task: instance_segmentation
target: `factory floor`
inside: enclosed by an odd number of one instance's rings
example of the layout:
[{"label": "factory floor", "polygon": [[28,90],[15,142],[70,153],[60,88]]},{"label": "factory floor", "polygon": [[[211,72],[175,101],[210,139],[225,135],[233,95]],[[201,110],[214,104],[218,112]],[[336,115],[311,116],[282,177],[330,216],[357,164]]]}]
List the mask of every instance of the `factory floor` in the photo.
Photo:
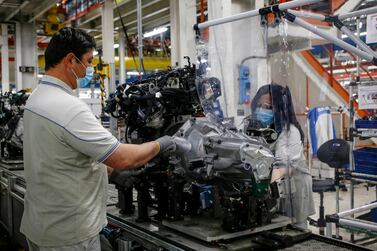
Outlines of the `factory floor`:
[{"label": "factory floor", "polygon": [[[369,186],[365,183],[361,183],[356,185],[355,184],[354,195],[354,201],[355,207],[359,207],[366,204],[376,201],[376,186]],[[372,249],[377,250],[377,236],[374,238],[362,233],[358,234],[355,234],[354,239],[356,242],[356,244],[362,245]],[[325,192],[324,195],[324,201],[325,215],[328,214],[336,213],[336,192]],[[339,203],[340,211],[345,211],[351,209],[350,206],[351,197],[350,196],[350,184],[346,184],[347,191],[340,191],[340,199]],[[319,216],[320,197],[318,193],[314,193],[314,199],[316,207],[316,215],[311,216],[311,218],[317,220]],[[351,236],[350,232],[344,229],[340,229],[340,236],[342,236],[343,240],[347,241],[351,241]],[[313,233],[319,234],[319,229],[310,225],[309,228]],[[333,234],[335,234],[335,227],[333,230]]]},{"label": "factory floor", "polygon": [[[376,186],[369,187],[364,183],[360,183],[355,186],[355,207],[358,207],[367,204],[371,202],[376,201]],[[325,192],[324,197],[325,214],[331,214],[336,212],[336,192]],[[354,239],[357,244],[364,245],[372,249],[377,250],[377,238],[371,238],[364,234],[355,234]],[[12,248],[6,234],[5,230],[0,227],[0,251],[23,251],[23,249],[16,248]],[[349,184],[347,184],[348,191],[340,191],[340,211],[350,210],[350,193]],[[319,207],[320,197],[318,193],[314,193],[314,198],[316,210],[316,215],[311,216],[311,218],[316,219],[319,217]],[[344,229],[340,229],[340,234],[345,241],[350,241],[352,235],[348,231]],[[314,233],[319,233],[318,228],[309,225],[309,229]],[[333,234],[335,234],[335,230],[333,230]]]}]

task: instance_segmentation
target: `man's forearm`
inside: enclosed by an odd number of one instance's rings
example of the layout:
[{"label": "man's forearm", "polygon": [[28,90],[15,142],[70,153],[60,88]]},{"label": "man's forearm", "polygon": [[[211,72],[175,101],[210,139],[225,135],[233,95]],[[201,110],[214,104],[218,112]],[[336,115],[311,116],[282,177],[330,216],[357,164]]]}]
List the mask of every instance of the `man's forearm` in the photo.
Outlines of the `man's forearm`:
[{"label": "man's forearm", "polygon": [[141,166],[145,164],[153,158],[159,153],[160,149],[159,144],[154,141],[152,142],[148,142],[140,145],[130,144],[121,144],[118,148],[104,163],[109,166],[115,169],[125,170],[128,169],[133,169]]}]

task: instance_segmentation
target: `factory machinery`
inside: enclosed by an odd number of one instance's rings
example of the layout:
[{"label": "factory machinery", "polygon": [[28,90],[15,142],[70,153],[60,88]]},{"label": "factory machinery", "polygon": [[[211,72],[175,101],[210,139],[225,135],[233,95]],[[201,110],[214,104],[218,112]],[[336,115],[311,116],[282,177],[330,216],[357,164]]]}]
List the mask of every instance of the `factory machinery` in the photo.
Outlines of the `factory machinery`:
[{"label": "factory machinery", "polygon": [[[273,132],[268,134],[261,133],[256,136],[249,136],[234,129],[215,114],[208,113],[214,106],[213,96],[219,95],[219,81],[214,77],[197,76],[198,72],[188,59],[186,67],[170,69],[126,85],[117,86],[116,92],[110,94],[105,109],[106,113],[117,119],[120,138],[124,143],[141,143],[153,140],[164,135],[172,135],[177,143],[177,150],[172,153],[162,153],[140,169],[127,172],[128,182],[109,187],[109,198],[107,210],[109,225],[103,232],[118,250],[273,250],[277,249],[298,250],[365,250],[369,249],[335,239],[314,235],[307,231],[295,228],[291,219],[280,214],[277,206],[280,199],[284,199],[290,192],[290,180],[279,180],[270,184],[271,171],[275,161],[274,157],[268,146],[267,141],[272,139]],[[0,166],[0,185],[3,192],[0,196],[0,223],[8,232],[14,242],[26,247],[26,241],[19,231],[26,185],[22,170],[11,170],[12,162],[1,161]],[[18,136],[17,129],[22,116],[22,106],[28,96],[19,93],[3,95],[0,101],[1,114],[2,160],[20,159],[22,148],[13,143],[12,135]],[[301,21],[298,13],[284,10],[315,2],[318,0],[298,0],[249,12],[248,16],[263,15],[274,12],[283,14],[284,18],[311,30],[309,25]],[[246,15],[235,15],[234,17],[210,21],[196,25],[197,32],[209,26],[237,20]],[[342,45],[351,51],[373,63],[377,62],[374,55],[349,47],[336,39],[330,39],[336,44]]]},{"label": "factory machinery", "polygon": [[[211,107],[211,94],[216,93],[217,80],[198,77],[195,65],[188,63],[186,67],[167,70],[130,84],[119,86],[115,93],[110,94],[105,110],[118,120],[119,129],[124,132],[123,141],[129,143],[140,143],[153,140],[164,135],[173,135],[177,143],[177,151],[160,155],[142,168],[128,173],[127,183],[109,187],[108,214],[109,225],[103,232],[117,250],[268,250],[279,249],[293,246],[297,250],[307,250],[311,246],[316,249],[337,250],[342,247],[346,250],[369,250],[359,246],[320,236],[314,235],[307,231],[293,228],[291,219],[278,213],[277,204],[278,198],[284,198],[289,192],[287,180],[270,183],[271,168],[275,160],[263,137],[250,137],[209,116],[205,116],[203,109]],[[0,196],[0,223],[8,232],[15,246],[21,245],[26,248],[26,239],[19,232],[26,186],[23,170],[16,170],[15,166],[23,167],[8,160],[21,160],[22,152],[22,136],[18,133],[24,104],[28,96],[26,92],[2,94],[1,103],[1,133],[4,144],[4,154],[0,163],[0,185],[2,192]],[[12,140],[12,136],[20,138],[18,146]]]},{"label": "factory machinery", "polygon": [[117,192],[111,193],[115,203],[108,208],[108,217],[110,225],[115,229],[119,228],[124,234],[118,243],[123,250],[132,250],[138,247],[142,250],[270,250],[294,246],[296,250],[307,250],[308,246],[330,250],[339,250],[339,246],[349,249],[360,250],[364,248],[314,235],[309,232],[293,228],[291,219],[278,213],[277,204],[278,198],[285,198],[289,192],[289,181],[284,179],[270,184],[271,170],[275,160],[265,138],[248,136],[208,116],[204,117],[202,107],[208,106],[208,99],[216,90],[215,81],[196,76],[195,65],[187,64],[187,66],[162,72],[143,80],[119,86],[107,102],[107,112],[122,122],[117,125],[124,125],[124,141],[128,143],[141,143],[153,140],[164,135],[172,135],[177,143],[177,152],[162,154],[137,171],[128,171],[129,178],[126,184],[116,184]]},{"label": "factory machinery", "polygon": [[173,228],[173,222],[184,220],[186,216],[193,217],[193,221],[205,219],[220,219],[219,225],[226,232],[238,232],[268,224],[272,222],[276,211],[276,200],[279,196],[279,192],[284,195],[284,184],[274,184],[270,186],[269,177],[271,168],[274,161],[273,155],[264,141],[227,129],[216,124],[203,117],[200,102],[195,82],[195,66],[189,65],[183,68],[160,73],[145,80],[133,83],[127,88],[120,86],[108,102],[108,111],[114,116],[125,120],[126,143],[141,143],[154,140],[164,135],[170,135],[175,137],[176,141],[180,142],[176,153],[163,155],[155,159],[144,168],[135,172],[130,172],[130,179],[133,183],[129,182],[119,189],[120,207],[125,214],[133,213],[132,202],[133,187],[138,191],[138,221],[149,221],[148,208],[154,206],[157,212],[153,218],[164,221]]},{"label": "factory machinery", "polygon": [[22,90],[16,93],[8,92],[0,95],[0,143],[1,161],[10,164],[15,164],[11,167],[16,168],[20,168],[21,166],[16,164],[22,164],[23,153],[22,149],[23,139],[23,125],[22,120],[23,112],[23,108],[27,99],[29,95],[26,90]]}]

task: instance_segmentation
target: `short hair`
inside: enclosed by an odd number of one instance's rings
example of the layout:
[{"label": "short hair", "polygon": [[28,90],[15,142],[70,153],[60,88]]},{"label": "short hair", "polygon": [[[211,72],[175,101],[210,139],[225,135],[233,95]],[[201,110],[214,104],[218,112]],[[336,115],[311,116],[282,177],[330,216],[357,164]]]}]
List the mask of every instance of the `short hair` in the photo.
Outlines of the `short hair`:
[{"label": "short hair", "polygon": [[55,34],[52,38],[45,52],[45,69],[46,71],[54,67],[61,62],[61,61],[67,54],[72,53],[81,60],[83,54],[87,53],[90,49],[95,49],[96,44],[94,38],[81,29],[77,29],[69,27],[65,27]]}]

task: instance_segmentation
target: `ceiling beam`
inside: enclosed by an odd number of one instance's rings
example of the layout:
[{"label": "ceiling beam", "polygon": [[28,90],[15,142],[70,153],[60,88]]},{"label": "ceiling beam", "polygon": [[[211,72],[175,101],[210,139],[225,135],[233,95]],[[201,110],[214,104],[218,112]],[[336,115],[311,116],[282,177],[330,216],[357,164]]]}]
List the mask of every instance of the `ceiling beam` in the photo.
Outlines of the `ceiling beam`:
[{"label": "ceiling beam", "polygon": [[[165,0],[155,0],[153,1],[146,1],[146,3],[142,5],[142,9],[143,17],[144,18],[146,14],[154,12],[164,8],[169,7],[169,1]],[[122,19],[124,23],[125,23],[136,20],[137,11],[136,10],[136,4],[133,2],[128,5],[127,5],[125,9],[120,9]],[[94,28],[98,29],[102,27],[101,20],[99,19],[95,19],[94,21],[93,19],[90,28]],[[114,17],[114,26],[120,26],[121,24],[118,12],[116,11],[115,10]]]},{"label": "ceiling beam", "polygon": [[[170,21],[170,15],[168,14],[155,19],[152,19],[145,22],[143,22],[143,29],[147,30],[151,30],[156,27],[160,27],[160,26],[168,24]],[[99,44],[99,41],[103,41],[102,40],[98,40],[102,37],[102,33],[99,33],[93,37],[96,39],[96,43]],[[137,27],[135,26],[128,29],[129,33],[133,34],[129,31],[133,31],[137,29]],[[121,27],[117,27],[120,28],[116,31],[118,31],[122,28]],[[114,36],[117,37],[116,33]]]},{"label": "ceiling beam", "polygon": [[[99,18],[100,20],[101,15],[101,11],[99,10],[95,15],[88,18],[85,18],[85,16],[77,20],[77,25],[80,26],[84,25],[94,20]],[[119,3],[117,1],[117,4],[119,8],[126,4],[131,2],[133,0],[125,0]],[[116,11],[116,6],[114,3],[114,11]],[[115,15],[117,13],[114,13],[114,17]]]},{"label": "ceiling beam", "polygon": [[[143,25],[143,31],[146,31],[147,25],[153,23],[153,22],[158,20],[161,18],[169,17],[169,8],[165,8],[155,12],[143,17],[142,27]],[[136,25],[137,21],[135,20],[124,25],[128,28],[128,31],[131,31],[136,29]],[[163,17],[153,18],[155,15],[164,14],[167,12],[167,15],[161,16]],[[149,21],[143,21],[148,19],[153,19]],[[119,30],[120,29],[123,27],[119,26]],[[130,27],[129,26],[133,25],[134,23],[134,26]],[[157,27],[157,25],[153,27],[153,28]]]},{"label": "ceiling beam", "polygon": [[55,5],[56,5],[57,1],[55,0],[46,0],[42,3],[41,3],[39,7],[33,12],[31,16],[32,16],[28,21],[29,24],[41,16],[51,8]]},{"label": "ceiling beam", "polygon": [[9,21],[12,18],[22,10],[22,8],[24,8],[28,3],[29,5],[29,1],[24,1],[19,7],[5,18],[5,22]]},{"label": "ceiling beam", "polygon": [[[162,1],[160,0],[155,0],[150,2],[149,2],[143,5],[142,4],[142,9],[149,7]],[[131,11],[126,13],[127,14],[121,15],[121,18],[123,18],[132,14],[137,13],[137,9],[136,8]],[[117,16],[114,18],[114,22],[118,21],[119,20],[120,20],[119,14],[117,12]]]}]

